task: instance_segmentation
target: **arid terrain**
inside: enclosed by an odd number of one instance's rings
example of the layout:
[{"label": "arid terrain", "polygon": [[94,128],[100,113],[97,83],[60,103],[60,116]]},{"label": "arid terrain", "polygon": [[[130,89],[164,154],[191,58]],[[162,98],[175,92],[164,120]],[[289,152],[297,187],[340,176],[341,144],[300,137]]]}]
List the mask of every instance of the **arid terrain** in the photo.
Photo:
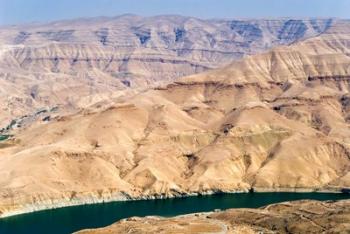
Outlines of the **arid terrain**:
[{"label": "arid terrain", "polygon": [[119,233],[181,233],[185,234],[202,233],[248,234],[259,233],[323,233],[350,233],[350,201],[348,200],[333,202],[322,202],[305,200],[299,201],[280,203],[271,205],[258,209],[234,209],[223,211],[185,215],[172,218],[151,217],[139,218],[135,217],[122,220],[110,226],[104,228],[80,231],[79,234],[96,234]]},{"label": "arid terrain", "polygon": [[223,67],[178,79],[171,83],[148,89],[123,91],[121,95],[90,103],[76,113],[67,115],[55,114],[45,121],[38,121],[18,130],[13,137],[0,143],[0,217],[47,208],[115,200],[159,198],[221,192],[250,191],[339,191],[350,187],[350,134],[349,122],[350,94],[350,21],[340,20],[334,23],[319,35],[287,45],[278,46],[267,52],[248,56]]},{"label": "arid terrain", "polygon": [[82,108],[102,100],[111,99],[121,96],[126,89],[148,87],[170,82],[177,78],[222,66],[245,56],[265,51],[277,45],[286,45],[300,40],[319,35],[336,23],[337,19],[308,19],[302,20],[288,19],[254,20],[204,20],[180,16],[170,16],[142,17],[131,14],[112,18],[104,17],[62,21],[44,24],[33,24],[18,26],[1,26],[0,31],[0,129],[5,128],[13,121],[27,115],[33,115],[43,108],[49,109],[58,106],[61,111],[71,112],[76,108]]}]

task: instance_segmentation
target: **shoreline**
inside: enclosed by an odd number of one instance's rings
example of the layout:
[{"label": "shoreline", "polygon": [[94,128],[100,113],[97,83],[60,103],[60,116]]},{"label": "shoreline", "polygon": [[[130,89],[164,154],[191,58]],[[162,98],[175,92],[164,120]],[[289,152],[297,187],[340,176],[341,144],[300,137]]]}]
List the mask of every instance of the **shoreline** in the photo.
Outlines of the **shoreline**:
[{"label": "shoreline", "polygon": [[[122,192],[117,193],[113,194],[109,197],[104,197],[100,198],[93,196],[88,197],[84,198],[76,198],[72,200],[67,201],[67,199],[58,199],[45,202],[41,202],[37,204],[24,205],[21,209],[10,211],[5,212],[0,215],[0,220],[2,219],[9,218],[14,216],[28,214],[48,210],[53,210],[68,207],[90,205],[107,203],[129,201],[140,201],[168,199],[183,198],[197,196],[208,196],[218,194],[250,193],[282,192],[299,193],[342,193],[346,194],[347,192],[343,192],[344,188],[313,189],[311,188],[251,188],[251,190],[242,190],[220,191],[212,191],[200,192],[184,194],[162,195],[149,195],[137,197],[132,197]],[[344,189],[346,191],[349,189]]]}]

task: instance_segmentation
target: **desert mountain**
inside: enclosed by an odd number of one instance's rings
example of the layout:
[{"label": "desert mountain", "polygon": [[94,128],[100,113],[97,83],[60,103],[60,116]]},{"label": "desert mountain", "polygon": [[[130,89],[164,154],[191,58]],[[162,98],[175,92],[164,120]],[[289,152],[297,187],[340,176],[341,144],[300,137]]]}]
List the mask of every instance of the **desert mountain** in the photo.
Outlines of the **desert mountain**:
[{"label": "desert mountain", "polygon": [[333,202],[324,202],[310,201],[304,200],[270,205],[259,209],[235,209],[211,213],[203,213],[180,216],[172,218],[151,217],[141,218],[135,217],[120,221],[110,226],[104,228],[88,230],[84,230],[76,233],[85,234],[125,233],[131,230],[134,233],[190,233],[222,233],[233,234],[238,233],[243,234],[266,233],[277,234],[292,233],[348,233],[350,230],[350,204],[349,200]]},{"label": "desert mountain", "polygon": [[286,46],[280,46],[268,52],[247,57],[222,68],[182,78],[171,84],[120,97],[113,103],[96,103],[75,114],[56,117],[47,122],[34,124],[18,133],[15,137],[0,143],[0,211],[2,216],[59,206],[115,200],[180,196],[186,195],[256,190],[261,191],[315,191],[326,190],[339,191],[350,186],[349,118],[350,44],[350,24],[346,21],[339,21],[318,36]]},{"label": "desert mountain", "polygon": [[111,18],[97,18],[62,21],[44,24],[32,24],[21,26],[8,26],[0,28],[0,129],[5,127],[14,119],[29,114],[33,115],[39,109],[60,106],[60,109],[68,110],[86,106],[92,103],[122,95],[122,90],[131,87],[149,87],[159,83],[172,81],[176,78],[221,66],[246,55],[260,53],[274,46],[288,44],[321,34],[338,21],[334,19],[307,19],[303,20],[289,19],[259,20],[207,20],[178,16],[143,17],[130,15]]}]

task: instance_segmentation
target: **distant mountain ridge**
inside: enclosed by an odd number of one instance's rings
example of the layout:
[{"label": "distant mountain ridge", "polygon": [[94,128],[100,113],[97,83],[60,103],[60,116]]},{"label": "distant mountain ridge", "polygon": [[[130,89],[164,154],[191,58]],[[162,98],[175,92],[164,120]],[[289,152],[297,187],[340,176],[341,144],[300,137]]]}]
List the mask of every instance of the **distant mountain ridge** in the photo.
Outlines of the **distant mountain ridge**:
[{"label": "distant mountain ridge", "polygon": [[37,24],[21,26],[8,26],[0,27],[0,99],[0,126],[4,126],[14,116],[18,117],[41,108],[61,105],[76,108],[110,97],[118,91],[130,88],[147,87],[172,81],[177,78],[225,65],[244,56],[259,53],[278,45],[288,44],[321,34],[339,20],[333,19],[301,19],[237,20],[203,20],[195,18],[172,15],[168,16],[144,17],[133,15],[125,15],[111,18],[106,17],[60,21],[43,24]]}]

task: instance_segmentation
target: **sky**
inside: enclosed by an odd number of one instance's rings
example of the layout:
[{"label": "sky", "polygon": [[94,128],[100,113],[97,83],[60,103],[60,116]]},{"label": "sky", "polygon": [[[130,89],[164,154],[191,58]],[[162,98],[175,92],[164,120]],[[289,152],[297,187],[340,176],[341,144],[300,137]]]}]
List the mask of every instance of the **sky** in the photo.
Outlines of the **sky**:
[{"label": "sky", "polygon": [[167,14],[175,14],[205,18],[265,18],[288,17],[302,18],[309,17],[327,17],[350,18],[350,0],[0,0],[0,25],[7,25],[37,22],[45,22],[64,19],[68,19],[85,17],[108,16],[115,16],[128,13],[146,16],[162,15]]}]

